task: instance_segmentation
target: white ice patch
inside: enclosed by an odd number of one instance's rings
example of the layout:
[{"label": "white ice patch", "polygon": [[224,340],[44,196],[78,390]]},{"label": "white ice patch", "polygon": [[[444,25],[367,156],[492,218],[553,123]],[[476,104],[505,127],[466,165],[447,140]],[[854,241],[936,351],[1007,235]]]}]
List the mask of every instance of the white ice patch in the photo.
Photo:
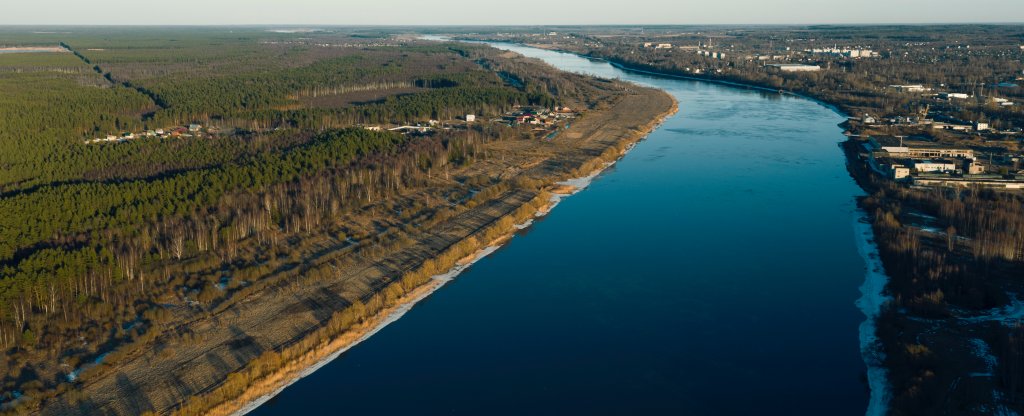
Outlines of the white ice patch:
[{"label": "white ice patch", "polygon": [[[995,368],[997,364],[997,359],[991,352],[989,345],[983,340],[975,338],[970,340],[972,352],[977,356],[982,359],[985,364],[986,372],[982,373],[970,373],[969,377],[993,377]],[[1005,396],[998,389],[993,389],[993,400],[994,406],[993,415],[1004,416],[1018,416],[1018,414],[1004,405],[1005,401]]]},{"label": "white ice patch", "polygon": [[615,164],[615,162],[609,162],[604,164],[601,168],[596,170],[588,175],[555,183],[558,185],[574,187],[574,191],[568,195],[574,194],[590,186],[595,178],[603,172],[607,168]]},{"label": "white ice patch", "polygon": [[884,357],[877,335],[876,321],[883,305],[891,299],[883,293],[888,280],[881,262],[877,248],[873,241],[874,235],[870,224],[862,212],[858,211],[854,224],[858,251],[866,263],[866,274],[864,282],[860,288],[862,296],[856,301],[856,305],[866,317],[860,326],[859,333],[861,354],[867,368],[867,378],[870,391],[870,397],[865,416],[882,416],[886,414],[891,393],[887,381],[887,370],[883,367]]},{"label": "white ice patch", "polygon": [[938,219],[934,216],[929,215],[917,212],[908,212],[907,215],[914,216],[919,218],[923,218],[928,220],[932,220],[933,221]]},{"label": "white ice patch", "polygon": [[970,340],[972,352],[978,357],[982,359],[985,364],[985,373],[974,373],[968,374],[972,377],[992,377],[998,359],[992,354],[989,345],[984,340],[975,338]]},{"label": "white ice patch", "polygon": [[999,404],[1004,402],[1005,398],[1003,394],[999,390],[994,390],[994,398],[996,405],[994,410],[993,415],[998,416],[1020,416],[1018,413],[1011,409],[1010,409],[1003,405]]},{"label": "white ice patch", "polygon": [[92,363],[89,363],[78,368],[72,371],[67,374],[66,378],[68,382],[74,382],[82,371],[93,366],[101,364],[109,353],[110,352],[106,352],[101,354],[94,359]]},{"label": "white ice patch", "polygon": [[975,323],[994,321],[1010,326],[1015,325],[1024,319],[1024,301],[1017,295],[1011,294],[1012,300],[1010,304],[1003,307],[990,310],[982,314],[976,314],[962,313],[959,319],[964,322]]},{"label": "white ice patch", "polygon": [[518,230],[522,230],[528,228],[534,223],[534,219],[529,219],[523,223],[519,224],[515,224],[514,227]]},{"label": "white ice patch", "polygon": [[[946,230],[940,229],[936,227],[928,226],[915,226],[919,229],[925,232],[937,235],[943,236],[947,236]],[[970,239],[966,237],[958,235],[954,237],[959,241],[969,241]]]}]

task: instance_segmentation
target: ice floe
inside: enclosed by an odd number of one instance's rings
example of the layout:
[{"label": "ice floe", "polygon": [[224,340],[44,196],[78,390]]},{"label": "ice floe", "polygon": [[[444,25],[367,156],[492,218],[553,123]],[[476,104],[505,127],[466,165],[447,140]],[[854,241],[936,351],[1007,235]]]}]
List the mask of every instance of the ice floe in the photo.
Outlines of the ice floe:
[{"label": "ice floe", "polygon": [[888,281],[875,244],[873,231],[869,222],[862,212],[858,212],[854,225],[858,251],[866,263],[866,274],[864,282],[860,288],[861,297],[856,301],[856,305],[866,317],[859,327],[860,347],[861,353],[867,369],[867,379],[870,390],[870,397],[865,416],[882,416],[886,414],[890,397],[890,392],[887,380],[887,371],[883,365],[884,357],[877,335],[876,321],[884,304],[889,301],[889,297],[883,292]]}]

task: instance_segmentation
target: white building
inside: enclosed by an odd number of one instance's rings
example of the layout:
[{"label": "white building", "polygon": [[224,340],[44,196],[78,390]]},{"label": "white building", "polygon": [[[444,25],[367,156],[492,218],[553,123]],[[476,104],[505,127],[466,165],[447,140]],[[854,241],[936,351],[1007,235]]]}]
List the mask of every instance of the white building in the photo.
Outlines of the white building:
[{"label": "white building", "polygon": [[974,162],[973,160],[967,160],[964,164],[964,173],[967,174],[972,175],[985,174],[985,166]]},{"label": "white building", "polygon": [[909,168],[903,165],[896,164],[891,166],[891,170],[892,178],[896,180],[903,179],[909,177],[911,172]]},{"label": "white building", "polygon": [[475,115],[471,114],[467,114],[465,117],[466,122],[474,122],[476,118],[475,119]]},{"label": "white building", "polygon": [[965,93],[957,93],[941,92],[937,95],[941,98],[946,99],[965,99],[969,98],[969,95]]},{"label": "white building", "polygon": [[921,158],[956,158],[973,159],[975,155],[973,150],[969,149],[945,147],[920,147],[898,146],[882,146],[881,150],[889,153],[890,157]]},{"label": "white building", "polygon": [[957,168],[956,164],[948,162],[939,162],[926,160],[924,161],[913,161],[913,169],[918,172],[954,172]]},{"label": "white building", "polygon": [[930,89],[918,84],[913,84],[911,85],[890,85],[890,88],[893,88],[901,92],[922,92],[927,91]]},{"label": "white building", "polygon": [[1015,103],[1012,102],[1008,99],[1004,98],[992,97],[991,102],[1001,106],[1011,106]]},{"label": "white building", "polygon": [[773,67],[781,71],[786,72],[813,72],[820,71],[821,67],[817,65],[795,64],[773,64],[767,66]]}]

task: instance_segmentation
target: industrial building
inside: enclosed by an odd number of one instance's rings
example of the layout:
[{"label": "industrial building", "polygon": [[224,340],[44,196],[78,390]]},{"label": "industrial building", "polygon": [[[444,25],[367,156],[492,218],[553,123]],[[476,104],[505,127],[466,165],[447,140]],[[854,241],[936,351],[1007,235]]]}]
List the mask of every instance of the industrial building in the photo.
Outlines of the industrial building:
[{"label": "industrial building", "polygon": [[925,92],[931,89],[919,84],[912,84],[910,85],[890,85],[890,88],[893,88],[900,92]]},{"label": "industrial building", "polygon": [[817,65],[797,64],[771,64],[767,67],[772,67],[777,69],[783,72],[813,72],[820,71],[821,67]]}]

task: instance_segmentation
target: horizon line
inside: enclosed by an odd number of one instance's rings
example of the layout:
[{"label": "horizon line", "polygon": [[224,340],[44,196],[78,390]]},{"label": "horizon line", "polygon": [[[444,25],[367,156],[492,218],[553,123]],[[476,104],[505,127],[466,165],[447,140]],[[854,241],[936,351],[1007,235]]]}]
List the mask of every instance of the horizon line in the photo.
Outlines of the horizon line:
[{"label": "horizon line", "polygon": [[151,23],[119,23],[115,24],[95,23],[0,23],[0,27],[95,27],[259,27],[324,27],[333,28],[356,27],[366,28],[381,27],[406,27],[421,28],[444,27],[513,27],[517,28],[526,27],[649,27],[750,26],[779,26],[783,27],[802,26],[929,26],[933,25],[980,26],[1001,26],[1024,25],[1024,21],[988,22],[950,22],[937,21],[933,22],[854,22],[842,23],[832,22],[810,23],[582,23],[560,24],[555,23],[535,24],[520,23],[510,24],[460,24],[456,23],[444,24],[371,24],[359,23],[355,24],[337,23],[215,23],[201,24]]}]

